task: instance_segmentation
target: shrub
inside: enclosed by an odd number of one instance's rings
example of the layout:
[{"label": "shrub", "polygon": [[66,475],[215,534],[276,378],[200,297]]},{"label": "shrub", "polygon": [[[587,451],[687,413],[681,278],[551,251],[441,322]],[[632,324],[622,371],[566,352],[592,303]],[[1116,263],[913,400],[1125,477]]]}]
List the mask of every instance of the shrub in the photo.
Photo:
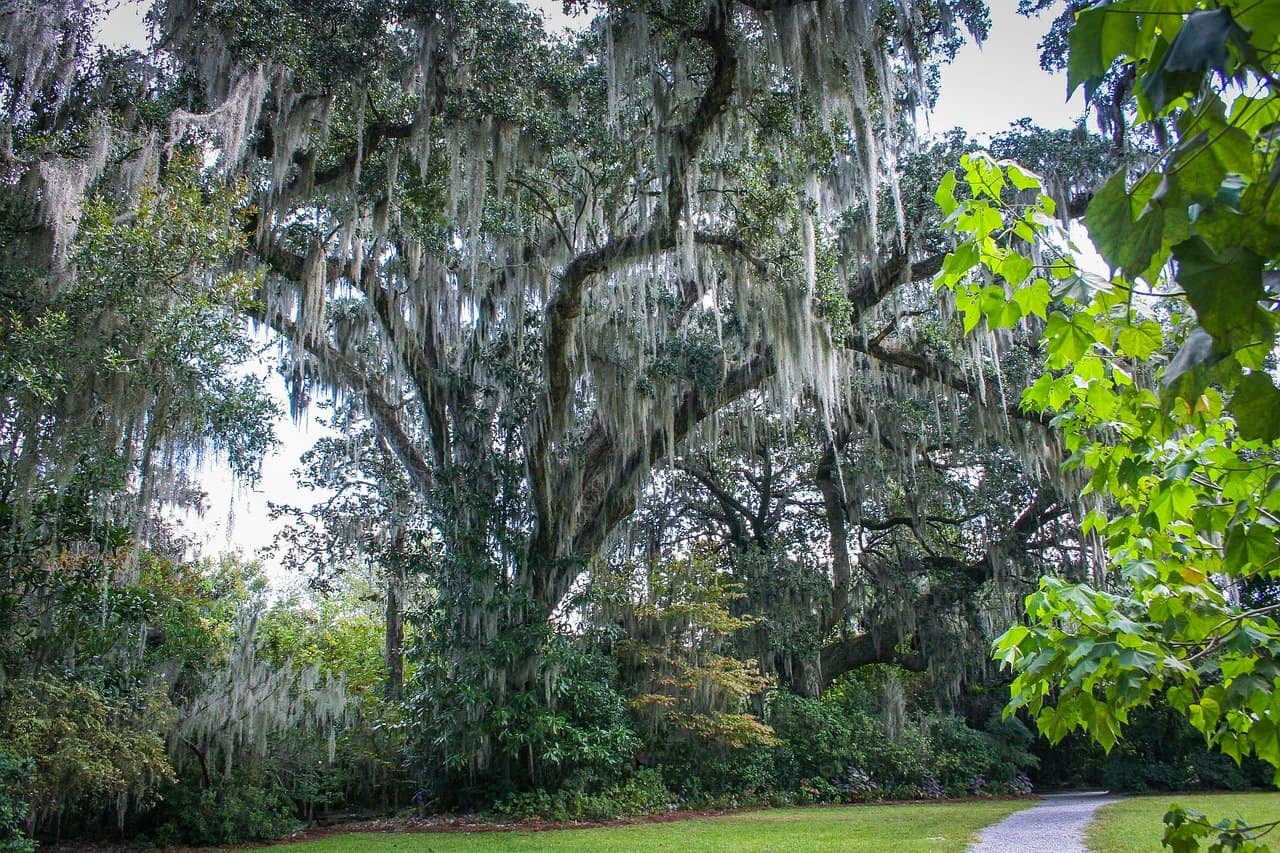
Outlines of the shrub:
[{"label": "shrub", "polygon": [[800,779],[817,777],[829,780],[840,779],[851,765],[860,766],[865,762],[866,754],[851,722],[849,713],[833,703],[802,697],[780,690],[771,697],[768,719],[782,745],[779,752],[778,783],[788,787],[797,784]]},{"label": "shrub", "polygon": [[26,837],[23,828],[28,812],[28,807],[20,792],[31,782],[32,766],[30,761],[19,761],[0,748],[0,853],[32,853],[37,845]]},{"label": "shrub", "polygon": [[667,811],[674,798],[656,769],[642,769],[622,782],[600,788],[593,792],[571,784],[554,793],[541,790],[514,795],[499,803],[497,809],[500,814],[520,819],[543,818],[559,822],[602,821],[626,817],[635,817]]},{"label": "shrub", "polygon": [[31,805],[37,824],[70,810],[84,816],[112,808],[122,813],[130,799],[135,806],[144,806],[153,801],[159,785],[174,778],[162,734],[172,724],[173,710],[167,699],[156,691],[140,690],[132,700],[111,696],[86,683],[49,679],[22,679],[11,682],[1,698],[6,710],[0,721],[0,739],[12,753],[30,761],[31,774],[19,789]]},{"label": "shrub", "polygon": [[203,845],[233,844],[279,838],[296,827],[298,822],[294,815],[294,804],[282,790],[272,787],[256,785],[238,774],[215,782],[208,788],[176,785],[166,791],[164,801],[155,811],[155,840],[162,844]]},{"label": "shrub", "polygon": [[779,788],[776,773],[778,747],[772,744],[757,743],[736,749],[701,747],[684,743],[666,744],[657,743],[650,746],[653,753],[661,756],[660,771],[666,785],[687,805],[714,807],[724,804],[727,808],[743,803],[743,797],[753,798],[770,794]]},{"label": "shrub", "polygon": [[1018,792],[1027,785],[1020,778],[1024,769],[1034,764],[1035,759],[1026,749],[1031,737],[1029,732],[1016,721],[1004,725],[997,719],[988,722],[988,730],[981,731],[970,728],[960,717],[941,717],[930,722],[928,734],[930,751],[939,781],[950,794],[998,794]]}]

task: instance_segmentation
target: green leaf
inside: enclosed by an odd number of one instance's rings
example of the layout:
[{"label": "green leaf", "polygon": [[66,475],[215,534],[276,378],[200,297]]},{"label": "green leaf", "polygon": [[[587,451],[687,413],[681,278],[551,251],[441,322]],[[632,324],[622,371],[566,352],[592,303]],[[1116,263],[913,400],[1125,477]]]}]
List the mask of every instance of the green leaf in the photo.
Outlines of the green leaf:
[{"label": "green leaf", "polygon": [[982,289],[980,300],[981,310],[991,328],[1008,328],[1013,326],[1021,316],[1021,312],[1017,303],[1009,298],[1002,287],[998,285],[990,285]]},{"label": "green leaf", "polygon": [[1019,252],[1011,251],[999,265],[998,272],[1010,285],[1016,287],[1026,280],[1034,268],[1032,260]]},{"label": "green leaf", "polygon": [[945,216],[950,216],[958,206],[955,195],[957,181],[954,170],[948,170],[941,180],[934,195],[935,201]]},{"label": "green leaf", "polygon": [[1263,257],[1273,257],[1280,253],[1280,192],[1271,192],[1266,182],[1250,184],[1241,195],[1235,209],[1220,201],[1221,193],[1215,199],[1216,204],[1199,214],[1194,224],[1196,234],[1218,251],[1235,246],[1243,247]]},{"label": "green leaf", "polygon": [[955,295],[955,304],[962,317],[963,330],[966,335],[972,332],[982,317],[982,313],[976,288],[966,286],[957,289]]},{"label": "green leaf", "polygon": [[1019,190],[1041,189],[1042,183],[1039,177],[1024,169],[1019,164],[1012,162],[1007,162],[1007,170],[1009,181]]},{"label": "green leaf", "polygon": [[1113,269],[1119,268],[1133,227],[1131,203],[1126,187],[1125,170],[1116,171],[1095,194],[1086,211],[1084,220],[1091,239],[1098,251]]},{"label": "green leaf", "polygon": [[1235,573],[1251,570],[1256,571],[1277,557],[1277,545],[1276,530],[1257,523],[1233,525],[1227,536],[1225,546],[1225,557],[1228,564],[1227,568]]},{"label": "green leaf", "polygon": [[1262,283],[1262,258],[1245,249],[1234,247],[1217,254],[1201,239],[1193,238],[1174,246],[1173,253],[1178,263],[1178,282],[1184,290],[1203,328],[1213,337],[1216,349],[1222,353],[1230,353],[1273,340],[1273,324],[1269,315],[1257,304],[1265,295]]},{"label": "green leaf", "polygon": [[1198,398],[1206,383],[1203,369],[1215,363],[1221,358],[1215,349],[1213,337],[1199,325],[1192,329],[1165,371],[1161,381],[1170,398],[1180,397],[1185,400],[1192,400]]},{"label": "green leaf", "polygon": [[1070,50],[1068,65],[1068,98],[1080,85],[1102,77],[1109,70],[1113,62],[1122,55],[1132,53],[1138,34],[1138,18],[1136,14],[1114,11],[1101,5],[1079,11],[1069,36]]},{"label": "green leaf", "polygon": [[[1249,175],[1254,172],[1252,136],[1227,118],[1226,106],[1220,99],[1212,99],[1199,109],[1185,113],[1178,119],[1179,143],[1170,156],[1166,168],[1167,172],[1179,174],[1187,191],[1202,195],[1215,193],[1224,175],[1230,173]],[[1199,162],[1206,157],[1210,159],[1209,164]]]},{"label": "green leaf", "polygon": [[1046,311],[1051,299],[1050,286],[1048,281],[1042,278],[1038,278],[1028,284],[1014,290],[1013,298],[1024,316],[1037,316],[1043,319],[1046,315]]},{"label": "green leaf", "polygon": [[1117,344],[1121,351],[1134,358],[1144,360],[1148,358],[1160,348],[1163,342],[1163,331],[1159,324],[1152,321],[1144,321],[1135,325],[1129,325],[1121,328],[1117,336]]},{"label": "green leaf", "polygon": [[969,241],[961,243],[944,259],[940,279],[945,286],[953,286],[980,262],[980,250],[976,243]]},{"label": "green leaf", "polygon": [[[1197,11],[1187,17],[1164,57],[1163,70],[1170,72],[1187,71],[1203,73],[1214,71],[1226,72],[1228,68],[1228,43],[1242,44],[1247,41],[1247,36],[1236,23],[1228,7],[1224,6],[1218,9]],[[1159,69],[1152,73],[1161,73]]]},{"label": "green leaf", "polygon": [[1254,748],[1254,751],[1258,758],[1276,767],[1280,767],[1280,740],[1275,723],[1266,718],[1260,718],[1255,720],[1249,732],[1249,736]]},{"label": "green leaf", "polygon": [[1237,422],[1241,434],[1244,438],[1271,441],[1280,438],[1280,393],[1267,373],[1260,370],[1255,370],[1240,379],[1229,406]]},{"label": "green leaf", "polygon": [[1065,366],[1065,363],[1078,361],[1097,341],[1094,320],[1086,314],[1078,313],[1069,318],[1061,312],[1053,312],[1048,319],[1045,331],[1045,336],[1049,343],[1052,366]]},{"label": "green leaf", "polygon": [[1141,276],[1152,263],[1153,258],[1163,245],[1164,239],[1164,212],[1162,207],[1154,207],[1137,221],[1124,244],[1120,253],[1118,267],[1122,269],[1131,277]]},{"label": "green leaf", "polygon": [[1143,76],[1141,90],[1156,114],[1161,113],[1178,98],[1196,92],[1206,73],[1217,71],[1230,76],[1234,63],[1230,61],[1228,45],[1235,44],[1238,50],[1248,48],[1247,36],[1234,20],[1229,9],[1223,7],[1218,9],[1196,11],[1185,20],[1167,50],[1157,56],[1153,53],[1149,70]]}]

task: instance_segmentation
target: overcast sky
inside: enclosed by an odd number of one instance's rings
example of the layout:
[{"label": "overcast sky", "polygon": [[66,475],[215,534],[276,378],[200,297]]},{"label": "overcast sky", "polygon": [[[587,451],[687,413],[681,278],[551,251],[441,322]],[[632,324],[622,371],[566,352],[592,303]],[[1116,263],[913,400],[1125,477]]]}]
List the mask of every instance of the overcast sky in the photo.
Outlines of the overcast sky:
[{"label": "overcast sky", "polygon": [[[1048,25],[1048,19],[1028,19],[1015,14],[1016,0],[990,0],[992,28],[984,47],[966,43],[954,63],[943,70],[940,101],[927,120],[926,132],[940,132],[959,125],[980,138],[1006,129],[1012,122],[1027,115],[1043,127],[1073,126],[1082,113],[1080,98],[1069,104],[1065,100],[1065,79],[1039,69],[1037,44]],[[214,466],[202,472],[201,479],[210,496],[210,508],[203,519],[186,519],[191,531],[203,536],[205,550],[210,553],[236,549],[246,556],[257,556],[259,549],[269,545],[276,531],[266,516],[267,497],[276,502],[307,506],[317,497],[296,487],[293,472],[300,454],[325,432],[310,416],[297,423],[285,418],[276,425],[282,447],[264,462],[262,482],[256,491],[235,485],[224,467]],[[107,17],[99,42],[112,47],[140,46],[146,42],[143,18],[149,0],[126,0]],[[531,0],[530,5],[541,10],[549,29],[580,28],[587,24],[586,16],[565,17],[560,0]],[[268,366],[262,371],[278,400],[286,400],[283,380]]]}]

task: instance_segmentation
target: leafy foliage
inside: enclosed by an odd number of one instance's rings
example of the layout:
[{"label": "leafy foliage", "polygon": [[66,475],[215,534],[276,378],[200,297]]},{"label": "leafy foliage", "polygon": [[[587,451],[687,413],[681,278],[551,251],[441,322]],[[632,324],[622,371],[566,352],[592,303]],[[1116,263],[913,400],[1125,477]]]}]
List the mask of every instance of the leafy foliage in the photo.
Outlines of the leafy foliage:
[{"label": "leafy foliage", "polygon": [[243,243],[241,191],[237,186],[209,187],[192,161],[178,159],[158,182],[142,187],[128,207],[106,193],[90,197],[77,214],[77,231],[69,249],[73,273],[39,274],[14,242],[9,248],[9,264],[0,287],[0,310],[6,330],[0,350],[0,426],[8,438],[0,465],[8,524],[15,529],[7,548],[49,547],[36,530],[59,531],[60,514],[72,515],[87,500],[92,518],[147,519],[137,504],[150,508],[159,499],[192,505],[200,499],[181,475],[181,462],[202,458],[208,448],[224,456],[238,473],[251,479],[261,456],[274,442],[269,423],[276,413],[257,376],[234,374],[256,355],[236,310],[249,302],[255,276],[222,268]]},{"label": "leafy foliage", "polygon": [[[1275,445],[1241,436],[1223,410],[1222,395],[1210,388],[1196,399],[1164,406],[1141,372],[1140,362],[1162,345],[1165,329],[1133,302],[1134,287],[1122,281],[1091,280],[1063,256],[1010,262],[1017,250],[994,239],[1005,227],[1005,214],[1033,239],[1054,229],[1047,198],[1012,207],[999,197],[1005,180],[1035,184],[1016,167],[976,157],[966,163],[975,200],[954,205],[961,228],[993,212],[967,244],[980,267],[1003,278],[1014,295],[1049,288],[1051,279],[1059,282],[1061,311],[1038,305],[1031,313],[1043,320],[1047,372],[1024,393],[1024,405],[1052,413],[1075,463],[1089,473],[1085,491],[1107,497],[1084,520],[1085,531],[1101,536],[1112,565],[1129,588],[1128,595],[1047,578],[1026,603],[1030,625],[1011,628],[997,646],[997,656],[1021,671],[1014,683],[1014,707],[1027,706],[1044,732],[1056,740],[1079,725],[1110,748],[1132,707],[1145,703],[1162,685],[1175,685],[1168,697],[1214,743],[1236,758],[1252,752],[1277,765],[1280,757],[1270,745],[1271,644],[1276,631],[1270,605],[1248,609],[1231,600],[1214,578],[1268,577],[1275,552],[1271,484],[1277,462]],[[993,299],[991,312],[976,309],[989,325],[1014,322]],[[968,268],[944,272],[943,283],[959,283]],[[975,291],[976,284],[959,284],[958,300]],[[1032,276],[1038,268],[1050,278]]]},{"label": "leafy foliage", "polygon": [[283,788],[242,772],[219,780],[207,788],[185,785],[172,786],[166,790],[163,804],[152,817],[154,825],[149,834],[158,842],[168,845],[217,845],[269,840],[281,837],[299,824],[292,799]]},{"label": "leafy foliage", "polygon": [[[1105,279],[1077,269],[1047,199],[1017,200],[1003,191],[1009,185],[1034,194],[1040,182],[1014,165],[973,157],[963,163],[970,199],[956,200],[954,178],[941,186],[937,199],[962,237],[939,282],[955,289],[968,325],[1007,326],[1027,315],[1042,322],[1046,372],[1023,395],[1023,405],[1052,417],[1097,503],[1083,521],[1085,535],[1096,536],[1117,586],[1097,588],[1046,577],[1027,603],[1028,624],[1012,627],[996,645],[996,656],[1017,670],[1010,710],[1025,706],[1051,740],[1081,727],[1110,750],[1133,709],[1166,688],[1168,700],[1215,747],[1238,760],[1253,754],[1280,770],[1275,696],[1280,694],[1280,637],[1275,600],[1241,601],[1236,587],[1265,585],[1275,576],[1280,502],[1280,424],[1273,419],[1280,399],[1268,366],[1277,342],[1276,300],[1268,285],[1280,256],[1272,208],[1280,172],[1273,136],[1280,11],[1274,3],[1169,3],[1168,8],[1122,2],[1081,11],[1071,37],[1070,86],[1094,85],[1116,60],[1133,65],[1139,118],[1173,117],[1178,139],[1135,179],[1121,169],[1096,193],[1084,220],[1113,276]],[[1208,825],[1173,812],[1169,839],[1187,849]],[[1030,256],[1014,240],[1049,246],[1044,256]]]},{"label": "leafy foliage", "polygon": [[25,836],[25,825],[30,805],[24,799],[23,792],[30,783],[32,771],[29,761],[15,759],[9,752],[0,748],[0,851],[7,853],[32,853],[36,848],[36,844]]},{"label": "leafy foliage", "polygon": [[1120,3],[1081,12],[1071,36],[1071,87],[1091,84],[1116,61],[1134,66],[1138,120],[1173,117],[1178,140],[1135,180],[1118,171],[1091,203],[1086,221],[1096,245],[1111,267],[1134,280],[1154,281],[1168,260],[1177,264],[1177,280],[1204,333],[1187,334],[1177,358],[1163,376],[1167,395],[1193,401],[1209,383],[1235,394],[1227,401],[1243,437],[1270,440],[1280,437],[1280,395],[1264,365],[1276,342],[1275,296],[1268,283],[1280,251],[1276,235],[1280,209],[1275,190],[1280,174],[1272,132],[1280,112],[1280,92],[1276,92],[1277,51],[1280,47],[1280,5],[1268,1],[1213,4],[1177,1],[1157,10],[1141,3]]},{"label": "leafy foliage", "polygon": [[142,691],[130,698],[110,696],[86,684],[64,681],[26,679],[7,683],[2,693],[7,715],[0,727],[0,741],[9,753],[32,757],[33,771],[30,781],[20,789],[19,797],[31,803],[37,821],[75,807],[84,808],[91,803],[116,805],[122,822],[130,800],[142,807],[154,801],[160,784],[173,779],[163,735],[172,723],[172,709],[163,693]]}]

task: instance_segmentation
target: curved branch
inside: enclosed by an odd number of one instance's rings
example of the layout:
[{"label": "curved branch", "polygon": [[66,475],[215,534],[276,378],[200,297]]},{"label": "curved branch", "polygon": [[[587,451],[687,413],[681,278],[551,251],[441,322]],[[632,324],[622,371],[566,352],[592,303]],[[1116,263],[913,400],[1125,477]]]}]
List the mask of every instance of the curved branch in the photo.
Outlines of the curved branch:
[{"label": "curved branch", "polygon": [[[931,381],[964,393],[976,399],[980,396],[979,388],[959,371],[952,366],[932,361],[920,354],[898,349],[888,349],[880,344],[860,336],[848,338],[847,344],[850,348],[882,362],[911,370],[911,379],[918,384]],[[1004,407],[1004,412],[1011,418],[1048,427],[1050,419],[1043,414],[1023,411],[1017,404],[1010,404]]]},{"label": "curved branch", "polygon": [[668,201],[656,224],[646,230],[612,238],[601,247],[578,255],[568,264],[560,278],[556,293],[547,306],[544,345],[544,364],[547,386],[539,420],[535,424],[531,450],[527,458],[534,503],[539,515],[539,531],[535,538],[546,549],[552,528],[560,526],[553,507],[558,503],[555,488],[563,477],[552,476],[553,445],[563,433],[571,415],[574,382],[569,363],[570,347],[578,319],[581,315],[587,282],[621,263],[656,252],[667,251],[675,247],[688,192],[685,177],[704,144],[707,135],[731,100],[737,73],[737,58],[730,36],[730,16],[721,0],[712,2],[705,27],[690,34],[710,46],[713,56],[711,78],[687,124],[673,135],[664,190]]},{"label": "curved branch", "polygon": [[371,418],[383,434],[392,452],[404,467],[416,489],[422,494],[429,492],[434,481],[430,468],[399,419],[399,410],[355,363],[343,355],[326,340],[300,335],[297,325],[277,313],[270,314],[259,308],[246,309],[246,314],[257,322],[271,328],[288,340],[301,341],[307,352],[327,371],[340,378],[346,387],[360,398]]}]

